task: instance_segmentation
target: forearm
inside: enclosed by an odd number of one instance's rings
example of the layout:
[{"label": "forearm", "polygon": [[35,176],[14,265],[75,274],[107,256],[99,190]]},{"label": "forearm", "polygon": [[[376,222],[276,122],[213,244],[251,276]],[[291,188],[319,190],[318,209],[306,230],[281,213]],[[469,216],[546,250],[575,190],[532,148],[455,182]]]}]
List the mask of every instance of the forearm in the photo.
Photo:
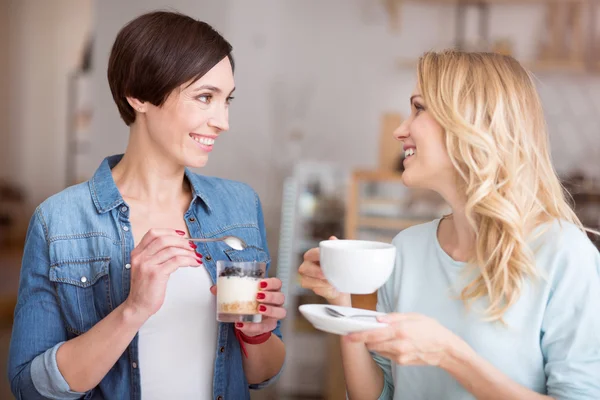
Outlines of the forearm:
[{"label": "forearm", "polygon": [[342,362],[347,389],[349,399],[378,399],[383,390],[384,384],[384,375],[382,370],[373,359],[370,353],[364,343],[354,343],[342,338],[341,343]]},{"label": "forearm", "polygon": [[285,358],[285,348],[284,344],[280,338],[273,334],[267,341],[261,344],[255,345],[244,343],[248,357],[242,354],[243,367],[247,380],[249,384],[259,384],[275,376],[282,368]]},{"label": "forearm", "polygon": [[553,398],[539,394],[516,383],[471,349],[456,350],[443,361],[442,367],[468,391],[476,398],[480,400],[549,400]]},{"label": "forearm", "polygon": [[141,315],[127,305],[123,303],[86,333],[66,342],[57,350],[57,364],[61,373],[73,391],[86,392],[97,386],[123,353],[147,318]]}]

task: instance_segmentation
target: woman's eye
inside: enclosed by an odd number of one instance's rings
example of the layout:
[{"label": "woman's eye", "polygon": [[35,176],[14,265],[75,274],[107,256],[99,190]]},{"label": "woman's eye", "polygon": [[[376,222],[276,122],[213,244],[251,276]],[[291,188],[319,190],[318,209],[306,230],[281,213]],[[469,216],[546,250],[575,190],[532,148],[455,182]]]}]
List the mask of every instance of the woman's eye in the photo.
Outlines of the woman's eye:
[{"label": "woman's eye", "polygon": [[417,103],[414,103],[414,107],[416,111],[417,116],[420,112],[424,111],[424,107],[421,105]]},{"label": "woman's eye", "polygon": [[208,95],[201,95],[197,97],[198,100],[203,103],[208,104],[210,103],[212,96]]}]

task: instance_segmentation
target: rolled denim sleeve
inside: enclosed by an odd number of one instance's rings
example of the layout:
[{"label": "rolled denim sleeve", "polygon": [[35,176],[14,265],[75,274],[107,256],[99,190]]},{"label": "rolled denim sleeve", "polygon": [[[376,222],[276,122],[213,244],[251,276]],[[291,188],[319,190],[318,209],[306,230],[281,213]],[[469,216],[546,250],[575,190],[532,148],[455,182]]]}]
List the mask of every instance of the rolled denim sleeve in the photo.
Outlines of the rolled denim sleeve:
[{"label": "rolled denim sleeve", "polygon": [[8,364],[8,377],[13,394],[18,400],[43,399],[79,399],[86,393],[73,392],[59,370],[56,359],[56,353],[61,344],[67,340],[67,333],[61,315],[55,292],[48,276],[50,266],[47,233],[41,209],[38,207],[31,219],[26,238],[21,270],[17,304],[15,309]]},{"label": "rolled denim sleeve", "polygon": [[[267,275],[269,270],[271,262],[270,261],[270,257],[266,235],[266,230],[264,222],[264,217],[260,200],[257,194],[255,192],[255,197],[257,212],[257,217],[261,238],[263,248],[269,255],[269,261],[266,267],[267,269]],[[280,370],[276,375],[269,379],[261,383],[257,384],[250,384],[249,388],[254,390],[258,390],[270,385],[278,379],[282,372],[285,364],[284,360],[284,364]],[[282,334],[280,328],[280,321],[277,321],[276,327],[272,333],[279,337],[283,342]]]}]

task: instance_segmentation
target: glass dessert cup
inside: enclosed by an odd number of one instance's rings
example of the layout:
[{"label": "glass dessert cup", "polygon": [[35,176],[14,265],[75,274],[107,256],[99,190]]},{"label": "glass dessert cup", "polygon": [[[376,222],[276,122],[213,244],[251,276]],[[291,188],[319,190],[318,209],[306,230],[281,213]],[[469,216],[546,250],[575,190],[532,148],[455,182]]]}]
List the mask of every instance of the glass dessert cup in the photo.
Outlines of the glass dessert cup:
[{"label": "glass dessert cup", "polygon": [[217,320],[221,322],[262,322],[262,316],[258,310],[259,304],[257,298],[260,282],[265,277],[266,267],[266,263],[262,262],[247,262],[227,261],[219,260],[217,263]]}]

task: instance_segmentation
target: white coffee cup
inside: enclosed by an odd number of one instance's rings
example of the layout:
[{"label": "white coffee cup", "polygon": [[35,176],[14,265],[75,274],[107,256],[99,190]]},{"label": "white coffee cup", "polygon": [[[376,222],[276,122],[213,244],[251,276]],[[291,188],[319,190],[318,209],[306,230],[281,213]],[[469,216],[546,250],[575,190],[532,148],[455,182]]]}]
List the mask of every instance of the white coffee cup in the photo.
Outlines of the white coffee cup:
[{"label": "white coffee cup", "polygon": [[320,253],[320,262],[323,273],[329,282],[339,291],[343,293],[360,294],[369,294],[378,290],[389,278],[394,268],[396,255],[396,247],[388,243],[358,240],[326,240],[319,243]]}]

